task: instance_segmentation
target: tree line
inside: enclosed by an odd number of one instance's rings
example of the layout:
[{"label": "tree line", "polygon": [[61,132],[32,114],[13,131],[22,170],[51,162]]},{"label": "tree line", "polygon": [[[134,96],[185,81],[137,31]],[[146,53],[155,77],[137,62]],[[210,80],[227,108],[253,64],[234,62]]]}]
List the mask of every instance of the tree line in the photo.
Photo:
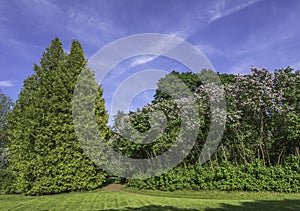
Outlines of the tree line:
[{"label": "tree line", "polygon": [[[300,146],[300,71],[295,71],[289,67],[272,71],[262,68],[252,68],[250,73],[246,75],[218,73],[226,100],[226,112],[218,114],[227,118],[224,133],[216,151],[209,156],[209,160],[203,165],[199,165],[199,159],[208,134],[212,116],[210,97],[206,89],[210,84],[204,84],[198,74],[190,72],[181,73],[173,71],[159,81],[153,101],[144,107],[126,114],[119,112],[115,117],[114,127],[107,127],[108,116],[105,106],[102,87],[96,84],[93,71],[87,68],[87,61],[80,43],[76,40],[72,42],[70,53],[65,53],[61,41],[56,37],[44,52],[38,65],[34,64],[34,74],[26,79],[15,104],[6,96],[1,93],[1,160],[0,173],[2,177],[0,189],[5,191],[36,195],[88,190],[99,188],[109,175],[95,164],[85,153],[77,139],[74,127],[72,111],[73,105],[76,101],[73,97],[74,88],[79,76],[84,77],[84,83],[78,85],[85,87],[86,93],[80,93],[83,101],[89,98],[96,88],[97,96],[93,106],[99,131],[106,138],[102,141],[119,153],[132,158],[152,158],[163,153],[176,143],[176,139],[181,133],[180,129],[183,117],[176,100],[167,92],[175,89],[181,94],[180,101],[185,104],[191,103],[190,93],[192,93],[192,100],[196,102],[199,113],[196,125],[189,127],[199,127],[195,144],[189,154],[175,169],[160,176],[144,180],[127,180],[128,185],[139,188],[170,190],[189,188],[194,190],[209,189],[234,190],[270,190],[292,192],[299,192],[300,188],[299,150]],[[209,70],[202,70],[201,74],[209,77],[213,72]],[[150,125],[152,113],[157,114],[157,121]],[[82,128],[93,127],[82,118]],[[178,79],[184,83],[174,83],[174,77]],[[264,181],[264,185],[259,185],[259,181]],[[155,134],[162,134],[158,138]]]},{"label": "tree line", "polygon": [[[300,109],[299,105],[300,93],[300,72],[289,67],[271,72],[266,69],[252,68],[250,74],[243,75],[223,74],[218,74],[223,86],[227,107],[225,116],[227,120],[221,142],[216,153],[212,154],[212,159],[229,161],[237,165],[250,163],[256,158],[262,160],[264,166],[271,166],[283,164],[285,158],[291,155],[299,156],[300,138]],[[199,105],[199,121],[200,129],[195,146],[190,154],[182,164],[196,163],[205,142],[209,126],[211,122],[210,100],[204,85],[197,74],[189,72],[187,73],[181,73],[174,71],[160,80],[152,103],[134,112],[128,114],[118,113],[115,121],[117,128],[122,128],[126,130],[126,126],[120,126],[124,114],[129,119],[133,127],[138,131],[144,131],[149,130],[150,126],[149,121],[149,114],[155,110],[159,110],[163,111],[168,120],[163,136],[151,145],[143,145],[142,147],[116,135],[115,138],[116,149],[121,147],[126,155],[137,157],[142,156],[146,156],[150,157],[165,151],[174,140],[180,129],[180,118],[179,111],[172,97],[161,91],[160,88],[174,90],[174,81],[169,79],[171,74],[181,79],[189,88],[194,93],[194,97]],[[145,137],[140,136],[135,139],[140,139],[140,143]],[[201,74],[209,71],[203,70]],[[177,88],[181,85],[175,84]],[[131,137],[135,136],[133,131]]]}]

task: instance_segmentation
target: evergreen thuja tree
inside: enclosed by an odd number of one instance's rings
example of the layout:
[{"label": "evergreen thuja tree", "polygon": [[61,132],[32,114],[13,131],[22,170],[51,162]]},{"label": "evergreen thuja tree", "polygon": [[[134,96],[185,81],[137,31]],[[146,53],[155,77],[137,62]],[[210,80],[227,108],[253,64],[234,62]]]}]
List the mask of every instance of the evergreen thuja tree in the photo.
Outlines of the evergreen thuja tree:
[{"label": "evergreen thuja tree", "polygon": [[[94,189],[100,186],[104,180],[105,175],[86,155],[77,139],[74,129],[72,112],[73,96],[74,88],[79,74],[84,70],[90,72],[86,67],[87,61],[84,56],[84,53],[78,41],[73,41],[69,55],[63,52],[62,44],[57,37],[51,43],[44,53],[40,61],[40,66],[36,65],[34,67],[35,73],[25,81],[18,100],[10,118],[9,124],[10,146],[9,151],[11,155],[11,168],[16,177],[16,189],[21,192],[28,194],[48,194],[66,192],[78,190],[87,190]],[[95,112],[100,110],[98,118],[105,122],[105,127],[107,122],[107,114],[104,107],[104,103],[102,103],[95,108]],[[99,86],[99,99],[103,102],[102,95],[102,91]],[[106,128],[102,126],[101,128],[105,134]]]}]

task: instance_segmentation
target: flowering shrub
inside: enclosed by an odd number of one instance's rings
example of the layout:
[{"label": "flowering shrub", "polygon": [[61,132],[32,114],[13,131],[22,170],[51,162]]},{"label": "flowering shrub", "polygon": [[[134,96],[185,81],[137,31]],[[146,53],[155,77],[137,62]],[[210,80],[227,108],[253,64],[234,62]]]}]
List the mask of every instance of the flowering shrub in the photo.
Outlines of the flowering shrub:
[{"label": "flowering shrub", "polygon": [[[227,104],[227,109],[226,113],[219,112],[217,116],[221,118],[226,118],[226,128],[220,145],[210,160],[203,167],[197,163],[204,144],[211,121],[218,121],[218,119],[212,120],[210,111],[211,101],[218,102],[219,97],[213,84],[203,85],[196,74],[186,73],[170,73],[179,76],[193,92],[198,105],[199,113],[199,132],[196,144],[184,161],[175,169],[158,177],[142,180],[129,180],[129,186],[145,189],[174,190],[188,189],[197,190],[237,190],[260,191],[264,190],[284,192],[299,192],[300,184],[299,168],[300,126],[300,71],[294,71],[289,67],[284,69],[276,70],[272,73],[265,68],[261,69],[253,68],[250,74],[240,75],[219,74],[224,88]],[[141,127],[143,121],[137,120],[137,116],[146,116],[151,109],[163,110],[167,120],[163,135],[150,145],[145,145],[146,153],[139,151],[140,155],[149,156],[154,156],[165,151],[174,143],[180,127],[180,116],[176,108],[176,101],[172,101],[171,97],[157,89],[155,101],[137,112],[133,112],[129,115],[136,128]],[[120,143],[127,146],[127,155],[133,155],[129,148],[132,144],[124,140],[115,142],[117,147]],[[167,86],[169,81],[163,78],[157,87]],[[188,102],[187,97],[180,100]],[[169,89],[175,88],[171,85]]]}]

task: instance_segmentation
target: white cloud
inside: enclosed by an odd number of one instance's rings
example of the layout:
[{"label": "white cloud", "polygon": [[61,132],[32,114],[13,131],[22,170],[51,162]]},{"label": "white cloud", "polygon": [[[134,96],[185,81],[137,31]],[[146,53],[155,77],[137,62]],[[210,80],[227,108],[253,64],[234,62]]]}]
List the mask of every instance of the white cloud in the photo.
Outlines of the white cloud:
[{"label": "white cloud", "polygon": [[49,24],[53,24],[56,20],[55,18],[63,17],[61,16],[65,14],[64,13],[57,5],[52,2],[45,0],[34,0],[34,2],[29,1],[25,0],[21,0],[20,2],[19,0],[19,5],[20,9],[22,6],[24,10],[26,10],[31,11],[32,15],[35,15],[39,17],[43,21],[45,25]]},{"label": "white cloud", "polygon": [[149,55],[145,56],[140,56],[133,60],[130,65],[130,68],[135,66],[147,63],[154,60],[154,59],[158,57],[156,56],[152,56]]},{"label": "white cloud", "polygon": [[199,1],[199,4],[188,13],[187,14],[183,14],[181,20],[176,24],[177,26],[176,28],[172,28],[170,35],[179,37],[185,40],[192,36],[200,29],[207,26],[210,23],[214,21],[230,15],[251,6],[257,3],[262,0],[247,0],[243,1],[237,0],[212,0],[207,2],[203,1]]},{"label": "white cloud", "polygon": [[[167,37],[161,36],[161,40],[153,40],[155,41],[152,46],[151,44],[149,47],[148,43],[144,43],[146,44],[140,43],[140,45],[148,46],[146,47],[149,49],[144,49],[149,51],[150,52],[155,52],[160,54],[156,55],[145,55],[139,56],[130,63],[129,67],[131,68],[136,66],[139,65],[145,64],[154,60],[161,55],[165,55],[168,52],[174,49],[184,42],[187,35],[185,32],[181,31],[175,31],[177,32],[169,33],[169,37]],[[180,38],[178,39],[174,38],[176,37]]]},{"label": "white cloud", "polygon": [[177,31],[179,30],[176,31],[171,33],[168,35],[180,38],[185,40],[191,35],[187,35],[189,34],[185,31]]},{"label": "white cloud", "polygon": [[10,80],[6,80],[4,81],[0,81],[0,87],[11,87],[16,86],[12,83],[15,82]]},{"label": "white cloud", "polygon": [[102,46],[106,42],[119,33],[119,29],[115,29],[116,27],[107,14],[107,6],[103,3],[101,10],[96,10],[96,7],[89,7],[88,4],[61,4],[55,1],[43,0],[34,0],[34,3],[26,0],[20,0],[20,4],[17,6],[24,8],[25,11],[30,11],[31,16],[41,17],[35,21],[40,30],[49,31],[55,31],[55,34],[60,36],[60,40],[66,38],[77,39],[84,44],[95,47]]},{"label": "white cloud", "polygon": [[107,17],[104,21],[104,18],[99,17],[99,15],[88,9],[85,9],[87,8],[78,11],[71,7],[67,13],[67,17],[69,18],[70,22],[69,21],[70,27],[70,29],[72,29],[71,27],[81,28],[90,27],[97,29],[101,31],[106,31],[110,30],[108,28],[110,27],[108,23],[109,19]]},{"label": "white cloud", "polygon": [[244,9],[257,3],[262,0],[251,0],[247,2],[241,4],[228,8],[227,7],[229,6],[227,6],[229,2],[225,0],[221,1],[218,1],[218,2],[213,9],[210,10],[211,16],[212,17],[209,17],[208,23],[210,23],[214,21],[230,15]]}]

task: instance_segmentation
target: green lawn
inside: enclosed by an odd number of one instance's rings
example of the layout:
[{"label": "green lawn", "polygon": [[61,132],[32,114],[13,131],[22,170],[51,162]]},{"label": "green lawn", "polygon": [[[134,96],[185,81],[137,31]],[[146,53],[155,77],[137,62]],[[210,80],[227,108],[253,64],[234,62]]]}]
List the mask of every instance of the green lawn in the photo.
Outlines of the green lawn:
[{"label": "green lawn", "polygon": [[[249,193],[235,192],[231,193],[214,191],[188,192],[174,192],[170,193],[155,191],[140,191],[140,194],[132,194],[124,192],[104,191],[94,191],[90,192],[63,194],[58,195],[40,196],[6,195],[0,195],[0,210],[108,210],[112,211],[117,210],[172,210],[174,211],[183,210],[187,211],[202,210],[210,211],[219,210],[300,210],[300,194],[286,194],[264,193]],[[144,194],[152,194],[150,195],[142,195]]]},{"label": "green lawn", "polygon": [[300,193],[290,193],[266,192],[255,192],[233,191],[229,191],[231,192],[223,191],[212,191],[214,190],[208,191],[174,191],[172,192],[168,191],[146,190],[140,190],[133,188],[125,188],[126,191],[141,194],[155,196],[169,197],[176,198],[182,198],[205,199],[228,200],[282,200],[286,199],[295,200],[300,200]]}]

